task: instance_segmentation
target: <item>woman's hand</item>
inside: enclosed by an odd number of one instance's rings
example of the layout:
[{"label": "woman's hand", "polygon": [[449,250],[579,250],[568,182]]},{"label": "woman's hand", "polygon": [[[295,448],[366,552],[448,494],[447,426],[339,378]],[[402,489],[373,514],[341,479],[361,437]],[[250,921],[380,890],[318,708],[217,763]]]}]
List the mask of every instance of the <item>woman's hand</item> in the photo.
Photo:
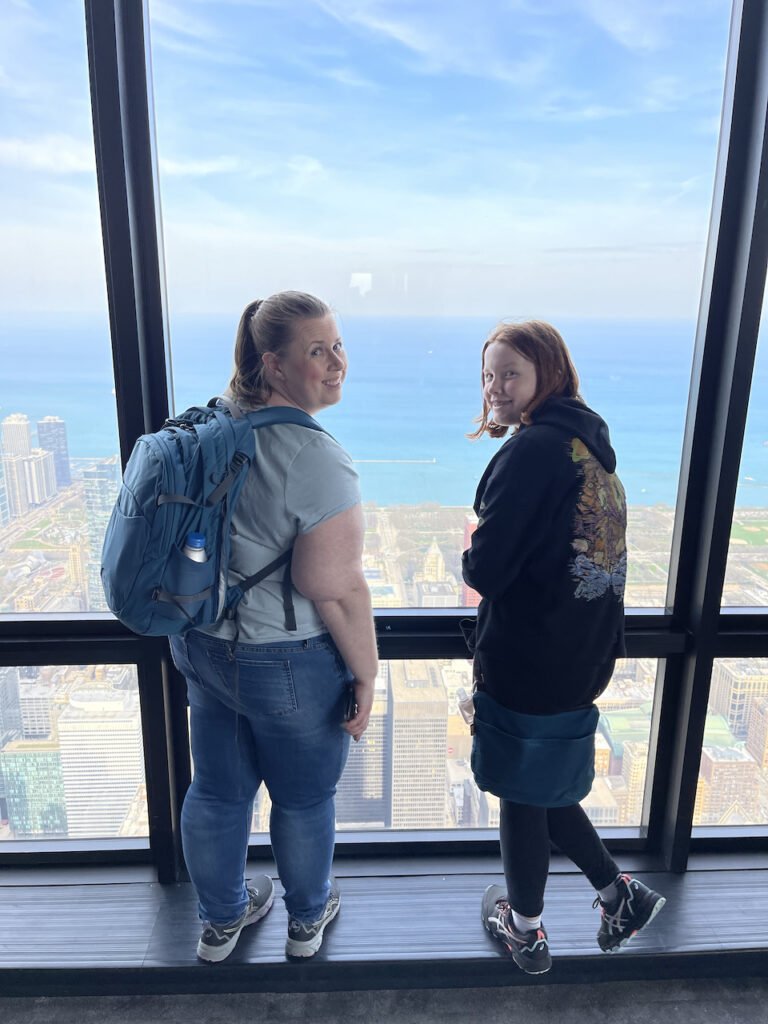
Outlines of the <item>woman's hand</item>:
[{"label": "woman's hand", "polygon": [[368,726],[374,698],[374,681],[362,682],[356,679],[353,684],[357,709],[354,717],[343,723],[343,727],[353,738],[356,742],[360,740]]}]

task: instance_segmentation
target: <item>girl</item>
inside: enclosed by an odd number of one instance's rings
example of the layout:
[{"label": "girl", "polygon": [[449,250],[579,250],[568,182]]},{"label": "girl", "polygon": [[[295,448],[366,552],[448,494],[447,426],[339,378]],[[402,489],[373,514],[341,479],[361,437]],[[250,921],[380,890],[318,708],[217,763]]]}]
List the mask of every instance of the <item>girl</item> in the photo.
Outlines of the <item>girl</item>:
[{"label": "girl", "polygon": [[548,323],[499,324],[485,343],[482,354],[483,411],[474,437],[512,435],[490,462],[480,482],[474,506],[479,521],[463,560],[463,580],[481,595],[474,644],[476,690],[472,766],[478,786],[500,797],[500,841],[507,891],[496,885],[486,890],[481,911],[485,927],[506,946],[517,964],[527,973],[545,973],[551,966],[547,935],[541,920],[551,841],[575,862],[595,888],[603,912],[597,941],[605,951],[615,951],[655,916],[666,900],[634,878],[620,872],[579,803],[589,792],[594,775],[594,734],[599,716],[594,702],[609,683],[617,656],[623,654],[626,504],[606,423],[581,399],[577,374],[561,335]]}]

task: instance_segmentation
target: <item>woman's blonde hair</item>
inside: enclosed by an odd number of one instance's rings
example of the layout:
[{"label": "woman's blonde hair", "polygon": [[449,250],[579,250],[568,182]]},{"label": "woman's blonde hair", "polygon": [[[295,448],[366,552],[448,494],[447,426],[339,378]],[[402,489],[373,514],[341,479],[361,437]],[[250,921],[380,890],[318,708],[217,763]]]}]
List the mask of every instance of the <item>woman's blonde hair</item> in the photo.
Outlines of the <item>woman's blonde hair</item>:
[{"label": "woman's blonde hair", "polygon": [[[503,342],[535,365],[537,379],[537,388],[533,399],[521,416],[521,423],[529,425],[531,413],[549,398],[555,396],[575,398],[583,401],[579,391],[579,378],[561,334],[551,325],[543,321],[530,320],[519,323],[499,323],[491,332],[483,346],[481,357],[481,382],[483,378],[482,371],[486,349],[494,342]],[[507,433],[508,425],[496,424],[491,417],[489,405],[484,396],[482,413],[474,422],[479,424],[477,430],[466,435],[472,439],[478,439],[485,433],[495,438],[503,437]]]},{"label": "woman's blonde hair", "polygon": [[331,309],[321,300],[307,293],[289,290],[276,293],[264,300],[255,300],[247,305],[241,317],[237,330],[234,354],[234,370],[229,386],[229,394],[238,402],[248,407],[264,404],[271,393],[271,387],[266,377],[263,356],[267,351],[280,356],[292,340],[292,327],[298,320],[322,318],[332,313]]}]

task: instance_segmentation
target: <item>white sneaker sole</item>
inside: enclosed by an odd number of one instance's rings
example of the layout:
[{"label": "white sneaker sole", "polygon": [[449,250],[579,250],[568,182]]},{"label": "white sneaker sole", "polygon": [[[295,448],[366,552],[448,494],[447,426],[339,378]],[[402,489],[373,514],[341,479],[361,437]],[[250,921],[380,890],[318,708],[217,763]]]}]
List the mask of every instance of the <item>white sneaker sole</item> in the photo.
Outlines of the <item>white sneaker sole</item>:
[{"label": "white sneaker sole", "polygon": [[285,953],[287,957],[305,958],[313,956],[319,949],[322,944],[324,931],[327,926],[338,914],[340,907],[340,899],[333,910],[325,920],[315,936],[311,939],[303,942],[289,938],[286,941]]},{"label": "white sneaker sole", "polygon": [[648,918],[642,925],[629,935],[624,938],[615,946],[606,951],[611,954],[619,952],[622,948],[626,947],[631,940],[642,930],[650,924],[664,906],[666,902],[666,898],[661,896],[654,906]]},{"label": "white sneaker sole", "polygon": [[263,918],[270,910],[274,901],[274,895],[271,895],[268,901],[254,915],[244,922],[240,929],[225,944],[218,946],[209,946],[203,943],[202,938],[198,942],[197,957],[207,962],[216,963],[220,962],[227,958],[233,950],[243,929]]}]

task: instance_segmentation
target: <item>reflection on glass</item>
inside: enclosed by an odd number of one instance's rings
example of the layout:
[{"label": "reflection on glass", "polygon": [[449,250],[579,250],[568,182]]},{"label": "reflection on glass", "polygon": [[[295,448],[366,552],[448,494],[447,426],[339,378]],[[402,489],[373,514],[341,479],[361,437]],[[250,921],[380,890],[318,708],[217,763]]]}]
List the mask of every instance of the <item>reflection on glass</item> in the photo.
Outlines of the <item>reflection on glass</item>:
[{"label": "reflection on glass", "polygon": [[2,66],[3,96],[3,137],[0,141],[0,548],[0,614],[36,612],[61,613],[106,609],[98,573],[106,510],[114,501],[118,480],[116,416],[90,108],[83,6],[72,0],[5,5],[3,13]]},{"label": "reflection on glass", "polygon": [[[472,689],[471,663],[466,660],[411,660],[382,662],[376,684],[376,696],[369,728],[360,742],[351,744],[348,761],[335,796],[338,830],[497,828],[499,820],[499,799],[476,788],[470,766],[472,736],[458,708],[458,691]],[[595,781],[591,792],[582,804],[596,826],[641,826],[657,662],[652,659],[625,659],[618,662],[609,687],[598,702],[601,714],[596,738]],[[254,805],[253,832],[268,832],[271,803],[263,786]]]},{"label": "reflection on glass", "polygon": [[768,344],[765,338],[765,317],[763,317],[751,387],[751,393],[740,465],[740,473],[732,524],[722,602],[723,606],[768,607]]},{"label": "reflection on glass", "polygon": [[477,483],[493,447],[465,439],[479,410],[480,348],[489,329],[502,318],[543,317],[561,329],[582,377],[585,399],[609,422],[630,507],[628,605],[664,604],[696,312],[710,206],[730,9],[728,0],[693,8],[654,4],[617,16],[602,5],[484,4],[481,19],[465,4],[298,2],[287,5],[222,5],[182,20],[149,3],[177,409],[206,400],[228,381],[237,316],[248,301],[288,287],[315,292],[337,309],[351,362],[343,402],[321,419],[356,460],[370,528],[366,553],[374,606],[445,607],[474,602],[463,590],[457,566]]},{"label": "reflection on glass", "polygon": [[768,824],[768,659],[746,659],[715,659],[713,669],[694,814],[694,825],[741,825]]},{"label": "reflection on glass", "polygon": [[148,825],[141,725],[135,666],[119,665],[94,666],[0,667],[0,840],[69,839],[148,836]]}]

